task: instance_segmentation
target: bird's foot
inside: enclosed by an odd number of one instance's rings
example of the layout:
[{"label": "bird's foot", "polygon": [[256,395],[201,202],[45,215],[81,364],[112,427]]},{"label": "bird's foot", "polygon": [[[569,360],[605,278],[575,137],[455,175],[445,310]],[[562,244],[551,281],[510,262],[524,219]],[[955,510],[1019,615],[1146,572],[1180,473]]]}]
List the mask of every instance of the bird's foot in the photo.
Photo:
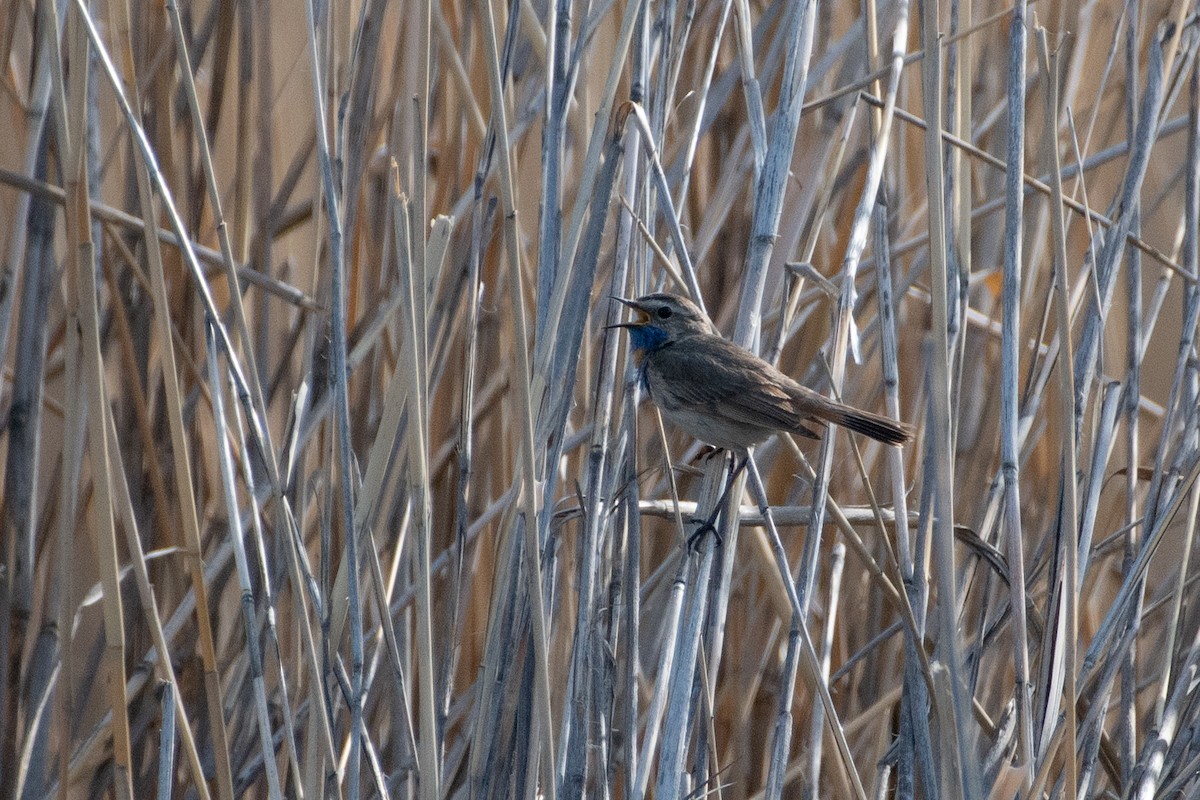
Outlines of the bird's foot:
[{"label": "bird's foot", "polygon": [[715,524],[715,519],[711,518],[704,520],[693,518],[691,522],[696,523],[700,523],[696,529],[688,536],[687,544],[689,553],[699,551],[705,537],[711,533],[715,538],[717,546],[723,545],[723,538]]}]

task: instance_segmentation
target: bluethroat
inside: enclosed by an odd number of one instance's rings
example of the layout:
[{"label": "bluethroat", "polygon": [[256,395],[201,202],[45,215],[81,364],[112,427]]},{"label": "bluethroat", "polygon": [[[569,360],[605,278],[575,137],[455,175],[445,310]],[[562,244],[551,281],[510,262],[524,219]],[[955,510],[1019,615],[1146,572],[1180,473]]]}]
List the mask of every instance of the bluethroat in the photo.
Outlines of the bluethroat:
[{"label": "bluethroat", "polygon": [[736,475],[745,467],[749,449],[767,439],[773,432],[784,431],[811,438],[819,438],[811,423],[832,423],[889,445],[899,446],[911,440],[913,433],[911,426],[831,400],[803,386],[760,357],[718,335],[702,311],[692,301],[667,293],[653,293],[634,300],[613,298],[638,312],[638,319],[612,326],[629,330],[639,372],[650,397],[666,420],[703,442],[730,451],[738,462],[712,515],[693,538],[711,528]]},{"label": "bluethroat", "polygon": [[636,359],[650,397],[667,420],[699,440],[741,456],[779,430],[817,439],[819,435],[805,423],[833,423],[889,445],[902,445],[912,438],[911,426],[831,400],[803,386],[751,352],[717,335],[701,310],[686,298],[659,292],[633,300],[615,298],[640,313],[639,319],[614,326],[629,330]]}]

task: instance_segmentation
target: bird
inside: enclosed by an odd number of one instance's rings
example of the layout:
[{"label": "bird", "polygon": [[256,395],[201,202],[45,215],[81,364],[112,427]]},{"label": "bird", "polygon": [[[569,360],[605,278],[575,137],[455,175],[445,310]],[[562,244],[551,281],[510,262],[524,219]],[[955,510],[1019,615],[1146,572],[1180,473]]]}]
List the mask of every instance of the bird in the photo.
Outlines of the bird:
[{"label": "bird", "polygon": [[911,426],[827,398],[803,386],[757,355],[717,334],[705,314],[690,300],[670,293],[654,293],[635,299],[613,298],[640,313],[639,318],[610,327],[628,329],[641,375],[651,398],[666,420],[707,444],[744,456],[749,448],[766,440],[773,432],[784,431],[811,438],[820,438],[810,423],[832,423],[889,445],[904,445],[914,436]]},{"label": "bird", "polygon": [[[703,442],[736,455],[736,465],[716,508],[720,509],[734,477],[746,466],[750,449],[779,431],[816,439],[821,438],[814,425],[832,423],[888,445],[901,446],[913,439],[913,427],[830,399],[802,385],[750,351],[722,337],[695,302],[670,293],[652,293],[635,299],[611,298],[638,312],[634,320],[608,326],[628,330],[641,381],[665,420]],[[703,528],[713,529],[717,509]]]}]

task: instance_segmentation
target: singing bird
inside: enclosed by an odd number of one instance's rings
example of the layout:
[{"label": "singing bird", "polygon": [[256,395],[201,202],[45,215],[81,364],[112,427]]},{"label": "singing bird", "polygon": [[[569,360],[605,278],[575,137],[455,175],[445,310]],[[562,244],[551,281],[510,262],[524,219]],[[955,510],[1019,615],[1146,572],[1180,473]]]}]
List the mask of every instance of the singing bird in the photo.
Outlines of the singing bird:
[{"label": "singing bird", "polygon": [[774,432],[785,431],[811,438],[820,438],[810,423],[832,423],[889,445],[900,446],[912,440],[913,427],[827,398],[803,386],[760,357],[718,335],[702,311],[688,299],[668,293],[654,293],[635,299],[613,298],[638,312],[638,319],[612,326],[628,330],[647,392],[666,420],[703,442],[733,452],[744,464],[749,448],[766,440]]}]

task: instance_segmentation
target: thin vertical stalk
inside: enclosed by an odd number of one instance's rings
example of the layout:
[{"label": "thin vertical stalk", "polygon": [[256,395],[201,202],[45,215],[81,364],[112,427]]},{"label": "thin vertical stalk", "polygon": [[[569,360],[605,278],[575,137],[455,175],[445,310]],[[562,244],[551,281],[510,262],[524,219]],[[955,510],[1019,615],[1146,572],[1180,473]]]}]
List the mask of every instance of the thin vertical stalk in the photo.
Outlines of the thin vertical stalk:
[{"label": "thin vertical stalk", "polygon": [[245,654],[253,698],[261,751],[268,784],[269,796],[274,800],[281,800],[283,793],[274,756],[273,735],[264,682],[262,649],[260,640],[254,589],[251,584],[249,561],[245,550],[244,537],[237,500],[237,488],[224,402],[224,389],[212,326],[206,326],[206,340],[210,385],[215,388],[212,394],[214,428],[223,496],[241,596],[241,608],[246,648]]},{"label": "thin vertical stalk", "polygon": [[666,732],[660,753],[654,797],[680,797],[687,793],[683,789],[684,767],[693,719],[690,704],[695,676],[701,633],[708,606],[708,589],[712,572],[715,545],[712,538],[708,536],[697,560],[689,559],[689,578],[686,582],[684,605],[686,609],[676,643],[676,650],[670,673],[666,678],[668,682],[666,715],[664,725]]},{"label": "thin vertical stalk", "polygon": [[[902,747],[912,750],[912,756],[899,761],[898,771],[901,781],[913,780],[912,766],[920,764],[927,786],[931,783],[933,774],[928,711],[930,701],[927,683],[928,675],[921,674],[918,660],[925,634],[928,593],[928,583],[923,574],[918,575],[917,566],[926,562],[922,551],[919,555],[908,525],[908,505],[904,451],[900,448],[887,448],[888,466],[896,525],[896,553],[904,591],[913,615],[913,625],[905,646],[904,709],[911,711],[906,717],[909,724],[901,727]],[[902,419],[899,399],[900,375],[896,314],[887,215],[886,187],[882,187],[877,203],[873,228],[881,342],[880,358],[885,403],[889,416]]]},{"label": "thin vertical stalk", "polygon": [[[82,468],[87,398],[86,393],[72,392],[67,401],[61,456],[64,478],[64,488],[58,499],[58,524],[56,534],[57,575],[61,583],[58,620],[62,645],[60,652],[60,675],[57,690],[58,702],[56,721],[60,730],[71,732],[76,710],[74,670],[75,657],[73,621],[78,594],[73,572],[76,527],[81,491],[79,485]],[[64,375],[69,385],[78,385],[81,366],[80,350],[81,346],[79,326],[67,326],[63,347]],[[67,800],[69,783],[71,747],[75,737],[67,732],[59,749],[58,768],[58,800]],[[66,269],[68,286],[72,285],[71,271]]]},{"label": "thin vertical stalk", "polygon": [[541,742],[530,743],[532,747],[541,747],[542,790],[550,800],[556,797],[554,732],[550,700],[548,635],[546,629],[546,606],[543,598],[541,561],[542,543],[538,511],[536,453],[533,431],[534,419],[524,293],[521,267],[514,180],[511,161],[512,157],[494,19],[490,0],[479,0],[478,7],[483,20],[493,124],[496,137],[500,184],[500,196],[504,219],[505,252],[515,332],[515,352],[518,370],[515,380],[518,389],[521,472],[521,494],[524,519],[526,570],[530,597],[535,658],[534,671],[534,707],[536,735],[543,737]]},{"label": "thin vertical stalk", "polygon": [[[1073,350],[1069,301],[1070,293],[1067,272],[1067,240],[1061,200],[1063,195],[1058,137],[1058,54],[1049,52],[1045,28],[1039,27],[1037,31],[1039,61],[1046,88],[1045,103],[1046,116],[1045,133],[1047,149],[1051,159],[1051,184],[1054,191],[1050,205],[1055,298],[1060,349],[1057,366],[1060,383],[1060,479],[1061,513],[1058,558],[1061,564],[1060,578],[1054,590],[1059,611],[1055,623],[1058,629],[1054,651],[1061,660],[1061,712],[1064,716],[1063,750],[1065,794],[1068,800],[1075,800],[1078,785],[1076,700],[1078,691],[1076,680],[1077,643],[1079,630],[1078,586],[1079,582],[1077,458],[1074,417]],[[1057,722],[1059,713],[1048,713],[1041,737],[1041,758],[1047,759],[1052,721]],[[1054,711],[1057,704],[1047,697],[1047,705]]]},{"label": "thin vertical stalk", "polygon": [[408,423],[406,427],[408,463],[408,491],[413,507],[417,601],[415,610],[417,639],[416,658],[420,695],[418,712],[420,736],[418,743],[418,759],[421,796],[430,800],[440,796],[440,750],[436,708],[431,568],[432,504],[428,459],[428,373],[421,357],[426,345],[426,329],[421,327],[422,315],[417,306],[425,303],[424,285],[412,255],[414,249],[423,246],[421,240],[412,241],[408,225],[412,214],[397,185],[393,182],[392,211],[395,246],[404,295],[401,302],[405,330],[404,363],[393,379],[407,388]]},{"label": "thin vertical stalk", "polygon": [[[1095,267],[1096,294],[1088,308],[1074,366],[1075,376],[1077,424],[1082,425],[1084,407],[1091,390],[1091,384],[1097,368],[1096,362],[1104,320],[1107,316],[1112,299],[1116,275],[1133,220],[1133,211],[1148,169],[1150,152],[1157,130],[1157,121],[1163,93],[1163,73],[1162,50],[1164,43],[1176,32],[1168,28],[1156,36],[1151,45],[1146,74],[1146,86],[1138,114],[1137,128],[1131,146],[1129,163],[1123,180],[1117,208],[1113,215],[1113,226],[1102,231],[1103,243]],[[1077,429],[1077,438],[1082,434]]]},{"label": "thin vertical stalk", "polygon": [[1021,338],[1021,304],[1022,238],[1024,234],[1023,179],[1025,148],[1026,18],[1025,0],[1017,0],[1009,28],[1008,97],[1006,194],[1002,294],[1002,333],[1000,437],[1004,503],[1003,523],[1011,576],[1009,580],[1018,732],[1017,767],[1024,772],[1022,783],[1025,792],[1031,788],[1034,768],[1032,700],[1026,615],[1024,549],[1021,515],[1018,430]]},{"label": "thin vertical stalk", "polygon": [[[678,649],[677,645],[686,594],[688,561],[679,558],[677,572],[671,584],[671,592],[665,603],[661,616],[660,627],[666,634],[660,645],[662,656],[657,671],[660,676],[674,674],[674,664]],[[646,723],[642,739],[642,746],[638,757],[636,777],[632,797],[639,800],[645,796],[662,726],[662,722],[669,695],[669,682],[661,679],[656,681],[650,705],[646,712]]]},{"label": "thin vertical stalk", "polygon": [[74,265],[74,291],[68,303],[82,331],[82,379],[90,398],[87,416],[89,455],[94,495],[90,504],[92,532],[91,546],[95,548],[104,595],[103,599],[106,684],[111,721],[113,770],[112,787],[118,800],[131,800],[133,795],[130,732],[126,690],[124,613],[120,588],[120,559],[117,551],[107,438],[104,434],[108,392],[104,378],[94,243],[91,237],[85,141],[87,121],[85,95],[88,40],[79,15],[69,18],[68,40],[71,44],[71,63],[78,67],[72,71],[68,99],[68,128],[72,138],[66,150],[67,180],[67,230],[72,252],[68,261]]},{"label": "thin vertical stalk", "polygon": [[[846,547],[844,543],[838,542],[832,546],[829,568],[829,595],[826,604],[827,611],[821,638],[819,655],[819,672],[813,679],[828,685],[830,678],[830,667],[834,636],[837,623],[837,612],[841,598],[841,584],[845,562]],[[823,708],[815,706],[811,713],[809,734],[808,772],[815,784],[819,782],[821,771],[823,749],[824,717]]]},{"label": "thin vertical stalk", "polygon": [[156,797],[160,800],[171,800],[173,770],[175,766],[174,758],[175,730],[174,726],[176,699],[175,694],[176,688],[173,683],[164,681],[159,685],[161,697],[160,715],[161,723],[158,768],[157,791]]},{"label": "thin vertical stalk", "polygon": [[350,630],[351,667],[348,703],[350,714],[347,790],[349,800],[358,800],[360,793],[363,723],[363,676],[364,654],[362,611],[358,577],[359,568],[358,541],[355,535],[347,369],[346,360],[346,291],[342,232],[341,203],[335,179],[326,126],[325,93],[322,62],[318,46],[318,25],[314,3],[308,2],[306,6],[314,108],[314,123],[316,127],[318,160],[329,231],[329,252],[331,261],[330,294],[330,386],[334,399],[334,458],[340,491],[340,504],[345,545],[344,560],[347,577],[347,604]]},{"label": "thin vertical stalk", "polygon": [[745,262],[737,325],[733,338],[740,344],[756,349],[761,323],[761,308],[768,266],[772,255],[782,213],[785,190],[799,126],[813,45],[817,0],[805,0],[789,7],[783,22],[788,49],[781,84],[781,91],[762,168],[755,185],[754,209]]},{"label": "thin vertical stalk", "polygon": [[[1130,250],[1125,256],[1126,296],[1126,364],[1124,380],[1125,504],[1125,522],[1127,532],[1124,538],[1123,567],[1127,567],[1135,556],[1141,534],[1136,524],[1142,513],[1139,504],[1139,402],[1142,386],[1140,334],[1142,322],[1142,278],[1140,253]],[[1120,679],[1120,700],[1117,711],[1116,739],[1119,749],[1121,782],[1128,780],[1137,756],[1138,722],[1136,713],[1138,641],[1135,636],[1124,656]],[[1137,124],[1139,37],[1144,22],[1139,3],[1127,0],[1125,14],[1127,21],[1124,38],[1125,74],[1128,87],[1125,98],[1125,124],[1127,138],[1133,139]],[[1139,235],[1141,226],[1141,202],[1139,196],[1129,210],[1131,235]],[[1130,615],[1130,624],[1136,628],[1140,625],[1142,600],[1140,596]],[[1155,498],[1153,488],[1146,509],[1149,524],[1153,519]],[[1162,450],[1156,465],[1162,464]]]},{"label": "thin vertical stalk", "polygon": [[[601,166],[601,156],[609,138],[606,134],[609,128],[626,61],[641,7],[640,3],[627,3],[624,8],[601,98],[598,104],[581,170],[581,176],[577,184],[577,200],[571,212],[570,225],[566,228],[559,258],[566,269],[561,270],[547,312],[547,328],[552,329],[561,321],[567,292],[575,279],[572,274],[575,266],[577,248],[585,232],[586,216],[596,194],[595,189]],[[543,343],[549,344],[545,336],[537,340],[536,364],[543,364],[551,352]],[[624,127],[623,113],[619,127]]]},{"label": "thin vertical stalk", "polygon": [[754,176],[756,180],[760,179],[767,156],[767,139],[765,114],[763,106],[761,89],[754,70],[752,35],[753,25],[747,0],[733,0],[736,40],[743,94],[747,110],[747,120],[754,153]]},{"label": "thin vertical stalk", "polygon": [[[928,427],[932,440],[927,451],[927,478],[933,481],[933,563],[937,587],[939,634],[936,657],[946,668],[932,695],[938,718],[939,747],[943,758],[939,790],[942,796],[978,796],[978,777],[975,770],[974,739],[970,716],[970,688],[966,683],[958,624],[960,605],[952,528],[955,508],[953,473],[954,467],[950,335],[950,287],[946,248],[944,205],[939,199],[944,187],[941,111],[941,50],[936,33],[937,14],[926,7],[923,16],[926,57],[923,63],[923,95],[928,126],[925,135],[926,189],[931,200],[928,204],[932,312],[932,344],[930,384],[931,410]],[[892,56],[898,70],[899,54]]]},{"label": "thin vertical stalk", "polygon": [[[595,652],[594,628],[595,602],[602,537],[615,500],[604,489],[612,480],[614,466],[624,472],[633,466],[620,467],[622,460],[610,452],[619,350],[613,343],[602,351],[598,384],[594,398],[593,426],[586,478],[586,509],[581,546],[582,554],[578,568],[578,605],[568,684],[567,705],[564,709],[559,746],[564,749],[560,765],[563,794],[571,797],[583,791],[586,758],[590,747],[592,723],[587,712],[589,694],[596,679],[594,665],[588,662]],[[600,239],[607,214],[606,203],[594,203],[580,260],[587,259],[577,275],[578,284],[570,289],[576,306],[586,305],[585,288],[591,286],[600,248]],[[619,215],[610,295],[620,294],[627,283],[632,255],[632,220],[626,211]],[[561,393],[552,403],[563,410],[542,429],[554,426],[558,431],[551,446],[561,453],[569,388],[574,384],[578,358],[569,358],[556,372],[564,376]],[[625,136],[623,125],[614,129],[599,182],[603,199],[610,196],[621,157],[620,148]],[[637,167],[640,138],[636,133],[629,140],[624,195],[632,199],[639,174]],[[568,333],[558,351],[565,355],[578,350],[580,342]],[[619,305],[610,302],[606,317],[610,324],[616,321]],[[582,308],[573,317],[580,320],[579,331],[582,336],[582,320],[587,316]],[[634,457],[629,447],[624,460],[632,464]],[[631,773],[636,769],[631,761],[627,766]],[[636,653],[636,642],[628,642]]]},{"label": "thin vertical stalk", "polygon": [[[625,708],[623,716],[617,722],[625,731],[622,753],[624,760],[624,779],[622,785],[624,796],[632,799],[642,797],[636,783],[639,767],[636,732],[639,718],[638,675],[641,658],[640,642],[641,630],[641,605],[640,600],[641,574],[641,518],[637,503],[640,496],[632,457],[624,460],[623,482],[628,486],[624,576],[623,616],[625,647],[625,671],[623,684]],[[631,399],[626,408],[629,412],[635,410]]]},{"label": "thin vertical stalk", "polygon": [[538,239],[538,269],[535,337],[539,340],[543,337],[553,290],[560,269],[561,237],[562,174],[569,93],[567,78],[567,61],[570,49],[571,3],[566,0],[551,0],[547,5],[547,49],[544,68],[545,81],[542,144],[541,151],[542,185]]},{"label": "thin vertical stalk", "polygon": [[173,729],[178,723],[181,743],[185,752],[194,788],[201,800],[208,800],[210,793],[204,779],[204,771],[193,730],[171,658],[171,649],[165,632],[147,565],[148,560],[144,551],[123,464],[120,463],[120,442],[112,413],[106,409],[106,432],[110,452],[118,469],[113,470],[114,507],[119,515],[141,606],[153,645],[152,653],[157,655],[157,670],[162,679],[161,685],[177,695],[170,707],[174,716],[170,723]]}]

